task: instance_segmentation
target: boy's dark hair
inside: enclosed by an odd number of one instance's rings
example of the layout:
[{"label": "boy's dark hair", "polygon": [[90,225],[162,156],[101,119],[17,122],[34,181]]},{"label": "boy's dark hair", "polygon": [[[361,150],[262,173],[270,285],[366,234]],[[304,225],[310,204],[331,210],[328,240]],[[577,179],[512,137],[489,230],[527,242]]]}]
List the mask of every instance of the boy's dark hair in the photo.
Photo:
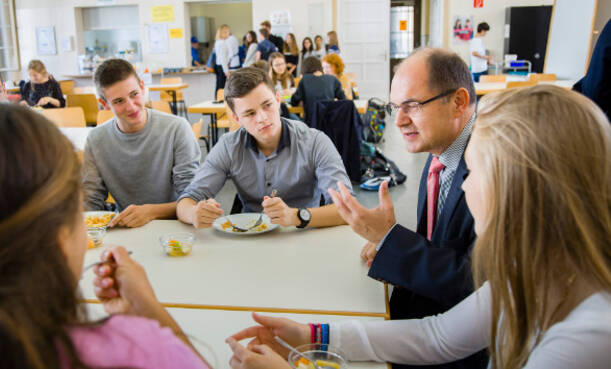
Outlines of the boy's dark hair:
[{"label": "boy's dark hair", "polygon": [[322,72],[323,70],[321,62],[318,58],[314,56],[311,56],[306,58],[303,62],[302,71],[303,74],[311,74],[318,71]]},{"label": "boy's dark hair", "polygon": [[271,68],[270,64],[265,60],[259,60],[252,64],[252,67],[257,68],[262,70],[266,73],[269,73]]},{"label": "boy's dark hair", "polygon": [[269,29],[271,29],[271,22],[268,20],[266,20],[262,22],[261,21],[260,25]]},{"label": "boy's dark hair", "polygon": [[128,78],[133,75],[140,84],[140,79],[132,65],[123,59],[113,58],[105,61],[95,70],[93,79],[98,96],[104,100],[106,100],[103,91],[103,89]]},{"label": "boy's dark hair", "polygon": [[275,95],[276,91],[267,73],[261,69],[253,67],[246,67],[232,72],[226,82],[224,93],[224,98],[231,110],[235,113],[234,108],[234,99],[243,97],[259,86],[261,84],[265,84]]},{"label": "boy's dark hair", "polygon": [[269,32],[266,28],[263,28],[259,29],[259,32],[264,39],[268,39],[269,37]]},{"label": "boy's dark hair", "polygon": [[490,29],[489,25],[485,22],[481,22],[483,23],[479,23],[477,27],[477,31],[478,33],[484,31],[489,31]]}]

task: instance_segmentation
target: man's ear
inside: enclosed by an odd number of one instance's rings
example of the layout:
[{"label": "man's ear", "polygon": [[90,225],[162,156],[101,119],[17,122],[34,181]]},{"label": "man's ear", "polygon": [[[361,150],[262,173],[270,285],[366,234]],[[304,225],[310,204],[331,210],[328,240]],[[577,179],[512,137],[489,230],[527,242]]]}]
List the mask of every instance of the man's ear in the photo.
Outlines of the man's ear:
[{"label": "man's ear", "polygon": [[462,115],[470,104],[471,102],[470,100],[468,91],[464,88],[460,87],[454,95],[453,102],[455,109],[456,113],[456,117]]}]

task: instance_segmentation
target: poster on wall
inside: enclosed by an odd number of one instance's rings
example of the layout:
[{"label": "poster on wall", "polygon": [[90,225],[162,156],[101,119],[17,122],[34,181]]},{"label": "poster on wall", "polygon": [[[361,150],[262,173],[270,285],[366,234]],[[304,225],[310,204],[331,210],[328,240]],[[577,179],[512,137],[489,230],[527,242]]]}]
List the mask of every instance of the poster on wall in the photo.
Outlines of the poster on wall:
[{"label": "poster on wall", "polygon": [[473,16],[472,15],[468,16],[453,16],[452,24],[452,28],[453,36],[452,38],[454,43],[459,43],[471,40],[474,34],[473,20]]},{"label": "poster on wall", "polygon": [[166,23],[155,23],[149,25],[148,28],[149,53],[154,54],[168,53],[168,28]]},{"label": "poster on wall", "polygon": [[53,55],[57,53],[56,48],[54,28],[52,25],[48,27],[36,27],[37,47],[37,51],[39,55]]},{"label": "poster on wall", "polygon": [[285,38],[287,33],[292,32],[291,20],[291,16],[289,10],[278,10],[270,12],[271,33],[278,36]]}]

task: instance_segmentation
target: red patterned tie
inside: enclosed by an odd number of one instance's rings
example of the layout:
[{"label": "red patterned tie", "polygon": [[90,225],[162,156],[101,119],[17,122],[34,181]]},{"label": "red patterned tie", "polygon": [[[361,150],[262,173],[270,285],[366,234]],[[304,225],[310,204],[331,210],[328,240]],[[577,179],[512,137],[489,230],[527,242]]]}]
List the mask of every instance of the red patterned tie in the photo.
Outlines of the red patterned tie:
[{"label": "red patterned tie", "polygon": [[431,240],[435,222],[436,220],[436,215],[439,191],[440,186],[439,183],[439,172],[446,167],[439,161],[438,157],[434,156],[430,165],[427,180],[427,239]]}]

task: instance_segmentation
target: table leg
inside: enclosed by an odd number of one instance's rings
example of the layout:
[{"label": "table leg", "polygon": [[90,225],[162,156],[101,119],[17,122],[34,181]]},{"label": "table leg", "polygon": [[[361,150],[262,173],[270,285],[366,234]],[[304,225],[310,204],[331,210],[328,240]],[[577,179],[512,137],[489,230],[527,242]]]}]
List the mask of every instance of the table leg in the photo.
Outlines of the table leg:
[{"label": "table leg", "polygon": [[217,143],[218,139],[218,134],[217,119],[216,114],[211,114],[211,131],[212,147]]},{"label": "table leg", "polygon": [[177,95],[176,91],[172,90],[169,90],[168,93],[172,96],[173,104],[171,107],[171,110],[174,115],[177,115]]}]

